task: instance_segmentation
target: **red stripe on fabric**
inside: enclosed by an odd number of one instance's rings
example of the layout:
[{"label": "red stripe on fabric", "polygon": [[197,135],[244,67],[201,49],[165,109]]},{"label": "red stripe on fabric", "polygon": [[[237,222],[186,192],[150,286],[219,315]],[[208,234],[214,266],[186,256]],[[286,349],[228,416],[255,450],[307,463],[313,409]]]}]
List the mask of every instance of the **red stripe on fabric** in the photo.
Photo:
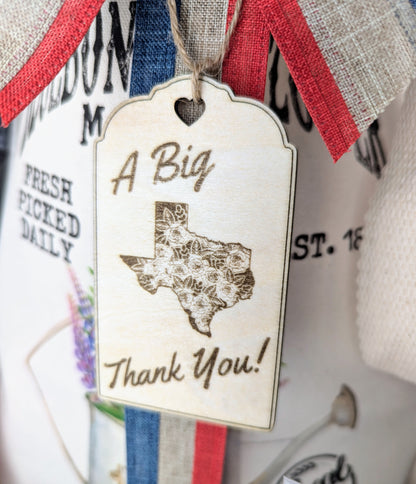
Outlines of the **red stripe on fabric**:
[{"label": "red stripe on fabric", "polygon": [[227,431],[227,427],[201,422],[196,422],[194,458],[192,484],[221,484],[225,451]]},{"label": "red stripe on fabric", "polygon": [[343,155],[358,138],[360,134],[347,106],[300,8],[296,0],[257,0],[257,3],[286,62],[297,87],[314,121],[332,156],[335,161]]},{"label": "red stripe on fabric", "polygon": [[[222,80],[226,83],[230,85],[236,95],[247,96],[263,101],[266,82],[268,51],[270,36],[269,30],[264,20],[258,11],[257,0],[244,0],[242,6],[238,23],[231,40],[229,49],[223,63],[222,74]],[[234,11],[236,0],[230,0],[228,11],[227,26],[229,25]]]},{"label": "red stripe on fabric", "polygon": [[7,126],[53,79],[69,59],[83,38],[105,0],[66,0],[45,36],[28,61],[18,73],[4,88],[0,93],[0,115],[3,126]]}]

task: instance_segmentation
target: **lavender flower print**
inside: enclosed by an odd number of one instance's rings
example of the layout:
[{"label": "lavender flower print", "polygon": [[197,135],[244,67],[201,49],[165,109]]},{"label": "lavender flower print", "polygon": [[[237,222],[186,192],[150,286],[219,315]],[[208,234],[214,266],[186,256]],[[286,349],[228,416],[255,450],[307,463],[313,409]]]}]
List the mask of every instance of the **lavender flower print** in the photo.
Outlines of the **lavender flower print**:
[{"label": "lavender flower print", "polygon": [[234,306],[238,301],[251,298],[255,281],[250,269],[251,251],[238,243],[226,243],[210,240],[204,236],[200,236],[188,230],[188,205],[183,203],[156,202],[155,231],[155,259],[141,257],[121,255],[121,259],[135,272],[140,286],[151,294],[155,294],[159,286],[171,288],[176,295],[183,309],[187,314],[192,328],[205,335],[211,336],[210,325],[214,315],[217,311]]},{"label": "lavender flower print", "polygon": [[[87,293],[80,284],[72,268],[68,266],[68,270],[72,283],[74,295],[68,295],[71,322],[75,345],[75,353],[78,369],[82,375],[81,379],[82,383],[87,390],[86,394],[89,404],[91,415],[89,459],[89,472],[88,483],[97,484],[117,479],[120,483],[125,482],[125,468],[124,463],[126,458],[123,443],[125,437],[124,428],[124,407],[120,405],[101,401],[96,393],[95,364],[94,298],[94,291],[90,286]],[[89,269],[90,275],[93,275],[93,270]]]},{"label": "lavender flower print", "polygon": [[[101,401],[96,394],[95,363],[95,337],[94,314],[94,292],[91,286],[87,293],[80,284],[72,268],[68,267],[69,274],[71,279],[75,295],[68,295],[68,300],[70,311],[70,318],[73,331],[75,346],[75,354],[77,362],[77,367],[82,375],[81,379],[82,383],[87,390],[86,396],[92,405],[102,412],[121,422],[124,422],[124,407],[120,405]],[[92,269],[89,269],[90,275],[94,275]]]},{"label": "lavender flower print", "polygon": [[68,299],[70,310],[70,316],[72,325],[75,344],[75,355],[77,359],[77,368],[82,372],[82,382],[88,390],[94,389],[96,385],[95,380],[95,345],[94,314],[94,302],[93,295],[85,292],[82,288],[73,270],[69,267],[69,272],[76,296],[76,301],[72,295],[68,295]]}]

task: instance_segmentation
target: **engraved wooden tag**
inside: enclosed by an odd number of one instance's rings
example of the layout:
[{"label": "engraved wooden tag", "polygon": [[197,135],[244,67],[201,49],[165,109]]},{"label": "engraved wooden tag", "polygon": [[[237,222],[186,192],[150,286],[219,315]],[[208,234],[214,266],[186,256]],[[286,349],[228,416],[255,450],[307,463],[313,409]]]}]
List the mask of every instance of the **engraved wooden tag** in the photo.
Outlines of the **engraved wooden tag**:
[{"label": "engraved wooden tag", "polygon": [[194,114],[185,101],[191,99],[191,81],[187,75],[156,87],[149,96],[129,100],[116,109],[107,121],[102,138],[96,142],[96,183],[95,212],[96,234],[96,298],[98,391],[102,398],[147,408],[168,411],[236,426],[271,430],[275,417],[292,218],[296,165],[296,150],[288,143],[281,123],[267,107],[253,100],[235,97],[228,87],[204,78],[202,89],[203,105]]}]

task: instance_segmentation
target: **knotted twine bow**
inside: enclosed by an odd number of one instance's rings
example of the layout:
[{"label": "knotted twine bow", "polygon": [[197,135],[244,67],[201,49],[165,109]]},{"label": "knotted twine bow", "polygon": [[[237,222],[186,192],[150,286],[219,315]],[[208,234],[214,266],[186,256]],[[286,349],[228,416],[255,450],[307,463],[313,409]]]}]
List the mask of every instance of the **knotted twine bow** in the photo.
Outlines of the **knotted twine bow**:
[{"label": "knotted twine bow", "polygon": [[215,56],[211,58],[208,57],[202,61],[196,61],[191,58],[186,50],[178,22],[176,0],[167,0],[170,15],[171,27],[174,42],[178,52],[187,68],[192,72],[192,93],[194,103],[201,103],[201,85],[200,80],[201,74],[215,76],[220,72],[224,58],[229,48],[230,41],[238,22],[243,0],[237,0],[232,19],[223,41],[221,48]]}]

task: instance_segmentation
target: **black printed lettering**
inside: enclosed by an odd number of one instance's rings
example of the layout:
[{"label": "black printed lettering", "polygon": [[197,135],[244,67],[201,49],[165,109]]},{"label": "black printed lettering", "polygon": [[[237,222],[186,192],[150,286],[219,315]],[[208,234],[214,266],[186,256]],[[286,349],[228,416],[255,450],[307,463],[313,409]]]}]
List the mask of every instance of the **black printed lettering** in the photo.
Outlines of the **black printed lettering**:
[{"label": "black printed lettering", "polygon": [[83,133],[80,145],[87,145],[87,132],[91,138],[96,130],[95,136],[101,136],[103,117],[104,106],[97,106],[94,113],[94,116],[92,116],[91,109],[89,104],[84,104],[83,107],[84,116],[83,129]]}]

